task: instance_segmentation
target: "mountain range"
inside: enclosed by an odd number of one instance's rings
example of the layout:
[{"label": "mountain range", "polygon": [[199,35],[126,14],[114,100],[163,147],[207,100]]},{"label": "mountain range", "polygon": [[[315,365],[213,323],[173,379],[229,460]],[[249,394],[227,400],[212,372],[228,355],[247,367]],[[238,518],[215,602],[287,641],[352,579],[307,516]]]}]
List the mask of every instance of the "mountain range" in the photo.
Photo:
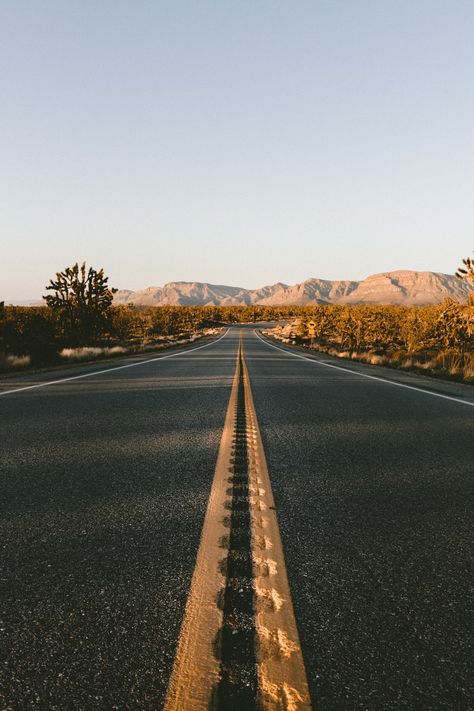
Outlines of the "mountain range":
[{"label": "mountain range", "polygon": [[460,302],[466,300],[469,294],[474,292],[474,288],[452,275],[440,273],[401,270],[371,275],[361,281],[335,281],[312,278],[292,286],[280,282],[254,290],[236,287],[197,282],[170,282],[161,287],[149,287],[141,291],[120,290],[115,294],[114,305],[127,304],[160,306],[165,305],[286,305],[301,305],[317,303],[423,305],[438,303],[449,297]]}]

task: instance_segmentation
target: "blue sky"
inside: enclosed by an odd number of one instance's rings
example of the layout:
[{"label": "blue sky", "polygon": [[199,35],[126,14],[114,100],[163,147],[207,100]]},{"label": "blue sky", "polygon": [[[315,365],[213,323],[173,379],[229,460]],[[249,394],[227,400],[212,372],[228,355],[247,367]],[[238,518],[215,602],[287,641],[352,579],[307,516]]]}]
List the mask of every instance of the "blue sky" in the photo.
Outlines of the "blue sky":
[{"label": "blue sky", "polygon": [[375,272],[403,268],[452,272],[473,249],[472,211],[473,180],[472,3],[459,0],[278,0],[206,1],[82,0],[78,2],[6,0],[0,4],[0,241],[0,298],[18,300],[39,298],[53,273],[79,259],[105,268],[115,286],[134,289],[174,280],[194,280],[254,287],[278,281],[293,283],[310,277],[358,279]]}]

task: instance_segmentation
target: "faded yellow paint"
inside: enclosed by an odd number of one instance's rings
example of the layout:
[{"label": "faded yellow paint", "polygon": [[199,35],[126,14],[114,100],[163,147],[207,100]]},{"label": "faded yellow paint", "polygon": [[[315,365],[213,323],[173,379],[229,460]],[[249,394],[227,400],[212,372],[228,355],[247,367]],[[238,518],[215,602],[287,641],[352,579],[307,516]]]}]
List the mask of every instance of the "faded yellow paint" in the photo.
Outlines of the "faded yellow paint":
[{"label": "faded yellow paint", "polygon": [[[249,442],[250,482],[258,488],[259,492],[251,509],[254,570],[256,603],[257,654],[259,686],[259,708],[265,711],[311,711],[311,703],[305,668],[294,613],[277,516],[266,459],[256,413],[247,366],[243,358],[243,371],[247,422],[253,443]],[[265,539],[265,554],[257,543]]]},{"label": "faded yellow paint", "polygon": [[216,709],[216,689],[220,679],[219,632],[224,620],[220,604],[226,585],[226,557],[229,538],[228,492],[232,458],[232,440],[236,422],[238,389],[241,376],[243,380],[246,413],[252,549],[255,603],[255,616],[258,689],[257,708],[261,711],[310,711],[311,703],[292,602],[271,486],[242,345],[240,342],[234,379],[198,554],[165,705],[165,711],[207,711]]},{"label": "faded yellow paint", "polygon": [[232,440],[235,422],[240,371],[238,354],[236,368],[212,485],[194,572],[180,634],[177,651],[164,707],[165,711],[207,711],[212,708],[212,697],[220,677],[220,662],[218,646],[219,631],[222,627],[223,615],[219,601],[225,590],[225,559],[228,536],[228,529],[223,515],[228,497],[227,493],[230,461],[232,452]]}]

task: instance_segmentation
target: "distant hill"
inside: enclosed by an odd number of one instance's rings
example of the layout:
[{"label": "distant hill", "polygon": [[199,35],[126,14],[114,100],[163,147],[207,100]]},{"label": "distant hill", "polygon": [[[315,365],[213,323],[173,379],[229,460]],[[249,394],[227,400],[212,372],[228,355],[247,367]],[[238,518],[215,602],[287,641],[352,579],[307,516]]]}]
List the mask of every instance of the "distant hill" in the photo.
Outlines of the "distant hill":
[{"label": "distant hill", "polygon": [[283,289],[287,288],[287,285],[280,283],[254,290],[248,290],[243,288],[196,282],[170,282],[161,287],[149,287],[140,291],[121,290],[115,294],[114,300],[115,304],[133,303],[139,305],[235,305],[261,303]]},{"label": "distant hill", "polygon": [[361,281],[334,281],[311,278],[301,283],[291,286],[282,283],[278,283],[253,290],[237,287],[196,282],[170,282],[161,287],[151,287],[138,291],[120,290],[115,295],[114,304],[122,304],[133,303],[137,305],[243,305],[247,304],[270,305],[300,305],[316,303],[420,305],[434,304],[449,298],[461,301],[466,299],[469,293],[473,293],[474,288],[452,275],[440,273],[402,270],[372,275]]}]

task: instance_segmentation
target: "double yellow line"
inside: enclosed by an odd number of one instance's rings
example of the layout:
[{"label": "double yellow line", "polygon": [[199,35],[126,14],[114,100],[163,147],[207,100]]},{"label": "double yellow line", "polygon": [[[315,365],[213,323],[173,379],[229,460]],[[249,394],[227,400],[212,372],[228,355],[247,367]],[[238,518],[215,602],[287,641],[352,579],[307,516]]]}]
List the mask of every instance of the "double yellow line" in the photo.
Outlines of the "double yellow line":
[{"label": "double yellow line", "polygon": [[222,676],[222,631],[224,616],[222,601],[227,585],[227,557],[229,553],[229,518],[235,462],[237,421],[239,408],[245,407],[246,471],[248,475],[248,508],[250,524],[250,554],[252,563],[252,606],[257,686],[254,709],[264,711],[310,711],[311,704],[306,675],[293,608],[275,507],[268,470],[241,340],[239,345],[235,374],[196,563],[165,704],[165,711],[232,711],[219,695]]}]

